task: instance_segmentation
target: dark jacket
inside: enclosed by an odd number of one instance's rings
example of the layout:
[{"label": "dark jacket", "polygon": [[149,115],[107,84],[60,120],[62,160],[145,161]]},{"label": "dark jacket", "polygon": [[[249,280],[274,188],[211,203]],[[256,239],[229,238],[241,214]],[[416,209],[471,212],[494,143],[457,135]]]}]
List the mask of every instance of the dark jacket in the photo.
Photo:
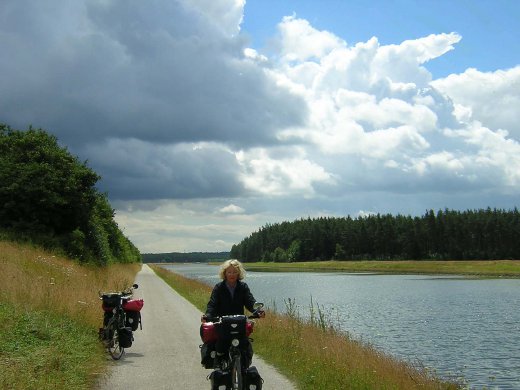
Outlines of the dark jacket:
[{"label": "dark jacket", "polygon": [[235,288],[233,298],[224,281],[217,283],[213,288],[210,299],[207,305],[206,316],[213,317],[228,315],[244,314],[244,306],[251,312],[253,312],[253,306],[256,301],[246,283],[239,280]]}]

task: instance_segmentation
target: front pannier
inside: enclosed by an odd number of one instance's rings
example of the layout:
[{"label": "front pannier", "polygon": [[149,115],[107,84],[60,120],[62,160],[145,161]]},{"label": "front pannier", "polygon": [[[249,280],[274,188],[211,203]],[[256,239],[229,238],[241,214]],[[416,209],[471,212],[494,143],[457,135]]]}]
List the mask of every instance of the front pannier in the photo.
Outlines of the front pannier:
[{"label": "front pannier", "polygon": [[216,390],[220,388],[220,386],[225,386],[226,390],[227,389],[231,387],[231,377],[228,371],[214,370],[209,376],[209,378],[211,382],[211,388],[212,390]]},{"label": "front pannier", "polygon": [[256,367],[254,366],[250,366],[246,371],[246,377],[245,381],[247,390],[261,390],[262,388],[263,380],[260,375]]},{"label": "front pannier", "polygon": [[216,356],[215,343],[205,343],[199,346],[201,355],[201,363],[204,368],[209,369],[214,368],[215,358]]},{"label": "front pannier", "polygon": [[119,343],[120,347],[127,348],[132,347],[133,337],[132,331],[124,328],[122,328],[118,330],[118,335]]}]

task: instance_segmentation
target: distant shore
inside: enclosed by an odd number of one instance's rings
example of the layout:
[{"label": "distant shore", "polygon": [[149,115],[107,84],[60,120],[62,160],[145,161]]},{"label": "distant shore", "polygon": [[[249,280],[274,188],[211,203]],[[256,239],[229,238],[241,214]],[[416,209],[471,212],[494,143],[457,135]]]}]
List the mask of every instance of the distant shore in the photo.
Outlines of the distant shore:
[{"label": "distant shore", "polygon": [[489,260],[467,261],[458,260],[446,261],[412,261],[326,261],[304,262],[280,263],[268,263],[260,262],[243,264],[248,271],[297,272],[307,271],[320,272],[354,272],[387,273],[463,275],[478,277],[499,277],[520,278],[520,260]]}]

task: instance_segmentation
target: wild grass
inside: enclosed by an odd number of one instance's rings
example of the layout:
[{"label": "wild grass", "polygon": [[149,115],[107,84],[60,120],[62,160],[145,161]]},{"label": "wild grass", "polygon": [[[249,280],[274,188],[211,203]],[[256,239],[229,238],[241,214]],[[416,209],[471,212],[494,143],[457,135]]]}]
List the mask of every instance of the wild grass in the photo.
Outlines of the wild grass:
[{"label": "wild grass", "polygon": [[331,271],[354,272],[409,273],[428,274],[453,274],[475,276],[500,277],[520,277],[520,260],[493,260],[461,261],[457,260],[449,261],[420,261],[408,260],[406,261],[327,261],[305,262],[283,263],[265,263],[261,262],[245,264],[247,270],[278,271]]},{"label": "wild grass", "polygon": [[[396,359],[375,349],[368,344],[352,339],[347,335],[336,330],[331,321],[319,307],[311,304],[310,320],[303,320],[294,306],[294,302],[287,301],[285,314],[274,311],[268,311],[266,318],[257,321],[253,335],[255,352],[277,368],[296,384],[300,390],[385,389],[460,389],[460,384],[443,381],[433,376],[425,369]],[[211,287],[195,280],[189,279],[160,267],[152,265],[152,269],[170,285],[203,312],[208,301]]]},{"label": "wild grass", "polygon": [[149,264],[153,271],[164,280],[180,294],[193,304],[196,307],[201,310],[201,315],[206,309],[206,307],[212,288],[204,283],[201,283],[165,269],[157,265]]},{"label": "wild grass", "polygon": [[97,338],[97,331],[103,322],[98,290],[118,291],[131,284],[140,268],[139,264],[116,265],[103,268],[92,266],[83,266],[71,260],[29,245],[0,240],[0,373],[0,388],[11,389],[91,389],[107,367],[107,355]]}]

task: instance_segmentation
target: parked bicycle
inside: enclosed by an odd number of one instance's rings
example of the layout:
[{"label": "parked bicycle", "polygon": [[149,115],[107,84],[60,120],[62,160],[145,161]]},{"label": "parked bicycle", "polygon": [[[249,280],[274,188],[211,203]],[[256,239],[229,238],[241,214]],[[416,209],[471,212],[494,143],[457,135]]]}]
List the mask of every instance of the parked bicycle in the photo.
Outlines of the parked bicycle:
[{"label": "parked bicycle", "polygon": [[204,343],[201,347],[201,362],[205,368],[212,368],[216,369],[208,376],[211,382],[211,390],[261,390],[263,381],[256,367],[250,365],[253,353],[249,336],[254,330],[254,318],[259,318],[259,314],[264,306],[264,303],[255,303],[253,312],[251,316],[239,315],[231,315],[206,319],[207,321],[201,325],[201,336]]},{"label": "parked bicycle", "polygon": [[131,347],[133,340],[133,331],[137,330],[140,325],[142,330],[141,316],[140,311],[145,303],[142,299],[132,300],[133,290],[138,288],[137,284],[134,285],[120,292],[99,292],[99,296],[102,301],[102,307],[104,312],[103,321],[103,327],[99,329],[99,335],[100,339],[104,344],[108,352],[114,360],[118,360],[123,356],[125,349]]}]

